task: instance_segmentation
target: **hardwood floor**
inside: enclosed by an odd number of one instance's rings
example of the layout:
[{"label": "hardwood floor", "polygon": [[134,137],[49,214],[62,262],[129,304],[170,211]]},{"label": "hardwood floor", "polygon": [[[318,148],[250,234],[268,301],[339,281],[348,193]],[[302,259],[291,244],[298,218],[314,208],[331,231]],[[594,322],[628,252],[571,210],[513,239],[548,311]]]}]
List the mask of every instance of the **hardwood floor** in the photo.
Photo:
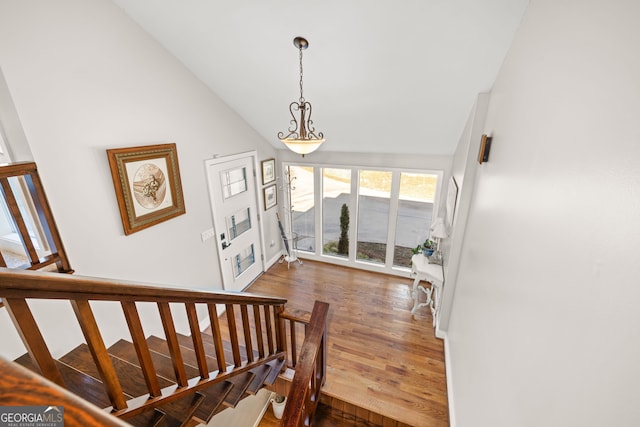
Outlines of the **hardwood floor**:
[{"label": "hardwood floor", "polygon": [[[333,399],[343,401],[345,406],[353,405],[411,426],[449,426],[443,342],[435,337],[430,315],[425,308],[412,320],[411,313],[410,279],[396,277],[305,260],[303,266],[293,262],[288,270],[286,264],[276,264],[251,285],[247,292],[288,298],[287,307],[311,312],[315,299],[330,303],[328,326],[328,372],[323,394]],[[369,419],[371,425],[376,425],[376,420]],[[336,425],[356,425],[350,423]]]}]

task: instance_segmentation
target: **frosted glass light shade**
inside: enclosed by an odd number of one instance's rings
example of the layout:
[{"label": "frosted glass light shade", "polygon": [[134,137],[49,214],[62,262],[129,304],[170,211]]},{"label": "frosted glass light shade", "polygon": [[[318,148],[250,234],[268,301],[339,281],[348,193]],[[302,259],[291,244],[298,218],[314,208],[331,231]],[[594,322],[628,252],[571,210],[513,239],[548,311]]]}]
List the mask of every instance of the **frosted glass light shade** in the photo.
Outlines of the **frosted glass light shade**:
[{"label": "frosted glass light shade", "polygon": [[316,150],[325,140],[324,138],[318,139],[301,139],[289,138],[280,140],[292,151],[298,154],[304,155],[312,152]]}]

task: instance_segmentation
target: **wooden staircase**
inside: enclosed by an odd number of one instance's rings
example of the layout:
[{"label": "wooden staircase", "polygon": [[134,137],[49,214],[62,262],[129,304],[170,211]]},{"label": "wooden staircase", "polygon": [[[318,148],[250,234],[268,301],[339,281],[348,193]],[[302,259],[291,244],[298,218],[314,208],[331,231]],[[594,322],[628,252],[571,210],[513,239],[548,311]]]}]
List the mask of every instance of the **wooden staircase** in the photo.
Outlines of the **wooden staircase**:
[{"label": "wooden staircase", "polygon": [[[284,360],[275,359],[267,363],[212,385],[195,393],[146,412],[127,419],[128,423],[134,426],[174,426],[204,424],[208,423],[214,415],[227,408],[233,408],[246,396],[256,394],[261,388],[273,385],[284,364]],[[68,389],[99,407],[108,407],[110,403],[88,345],[82,344],[57,360],[56,364]],[[124,393],[130,400],[135,396],[144,395],[147,391],[143,372],[133,344],[127,340],[121,339],[108,348],[107,351],[115,368]],[[151,336],[146,339],[161,388],[165,388],[177,385],[170,351],[167,343],[163,338]],[[187,377],[196,378],[199,374],[197,357],[190,337],[177,334]],[[32,371],[39,372],[28,353],[14,361]],[[204,345],[209,366],[217,366],[215,352],[211,352],[210,346]],[[203,333],[203,341],[213,342],[212,336]],[[233,367],[228,365],[225,371]]]},{"label": "wooden staircase", "polygon": [[[283,299],[240,293],[215,293],[173,289],[62,274],[0,269],[0,294],[28,352],[14,361],[134,426],[193,426],[209,422],[214,415],[227,408],[233,408],[244,398],[272,385],[286,367],[295,368],[282,425],[290,426],[311,425],[325,376],[325,327],[328,304],[317,302],[310,316],[286,313]],[[56,299],[69,300],[85,339],[83,343],[57,359],[52,357],[27,301],[32,299]],[[127,323],[129,339],[125,337],[106,347],[89,301],[118,301]],[[165,337],[145,336],[137,307],[139,302],[156,303]],[[190,336],[177,333],[171,305],[183,305],[185,318],[191,332]],[[209,317],[211,334],[200,332],[198,313],[205,309]],[[303,324],[306,334],[301,345],[296,337],[296,324]],[[220,304],[225,306],[226,326],[218,319],[217,308]]]}]

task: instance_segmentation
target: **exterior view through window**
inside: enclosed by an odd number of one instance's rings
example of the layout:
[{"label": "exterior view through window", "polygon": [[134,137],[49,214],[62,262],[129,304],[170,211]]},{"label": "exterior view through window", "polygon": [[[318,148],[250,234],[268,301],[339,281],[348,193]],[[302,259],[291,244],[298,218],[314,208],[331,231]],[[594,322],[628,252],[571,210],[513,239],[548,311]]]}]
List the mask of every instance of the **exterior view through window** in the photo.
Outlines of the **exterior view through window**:
[{"label": "exterior view through window", "polygon": [[292,166],[288,169],[292,179],[291,198],[291,204],[293,223],[292,231],[296,233],[297,245],[298,250],[310,253],[315,253],[316,248],[315,241],[315,214],[314,181],[314,167]]},{"label": "exterior view through window", "polygon": [[359,177],[358,212],[356,254],[356,259],[384,265],[386,260],[386,255],[391,193],[392,173],[388,171],[360,170]]},{"label": "exterior view through window", "polygon": [[292,215],[292,228],[295,233],[298,251],[310,257],[319,259],[328,257],[369,269],[391,271],[397,268],[409,268],[413,249],[428,238],[442,171],[416,171],[347,167],[325,167],[288,164],[288,169],[292,179],[291,197]]},{"label": "exterior view through window", "polygon": [[350,211],[349,207],[350,203],[351,185],[351,169],[345,169],[323,168],[322,171],[322,234],[323,238],[322,245],[322,253],[347,258],[349,254],[349,247],[348,230]]}]

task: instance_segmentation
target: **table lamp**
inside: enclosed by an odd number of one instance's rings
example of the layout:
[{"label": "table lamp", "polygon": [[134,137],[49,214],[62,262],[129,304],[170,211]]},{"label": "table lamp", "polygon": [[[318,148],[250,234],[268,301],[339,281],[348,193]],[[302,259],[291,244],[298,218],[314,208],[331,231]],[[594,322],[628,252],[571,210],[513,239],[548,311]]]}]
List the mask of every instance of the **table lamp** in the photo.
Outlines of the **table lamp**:
[{"label": "table lamp", "polygon": [[441,240],[448,237],[446,227],[442,218],[437,218],[432,225],[430,229],[431,231],[430,238],[436,241],[436,250],[432,256],[433,261],[440,262],[442,261],[442,255],[440,250],[440,246]]}]

